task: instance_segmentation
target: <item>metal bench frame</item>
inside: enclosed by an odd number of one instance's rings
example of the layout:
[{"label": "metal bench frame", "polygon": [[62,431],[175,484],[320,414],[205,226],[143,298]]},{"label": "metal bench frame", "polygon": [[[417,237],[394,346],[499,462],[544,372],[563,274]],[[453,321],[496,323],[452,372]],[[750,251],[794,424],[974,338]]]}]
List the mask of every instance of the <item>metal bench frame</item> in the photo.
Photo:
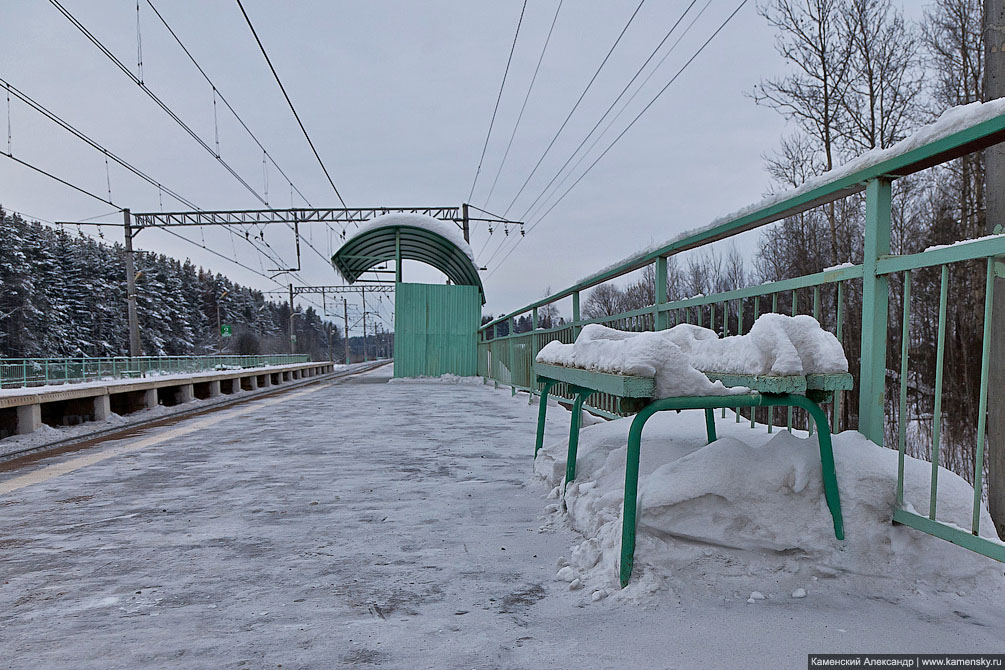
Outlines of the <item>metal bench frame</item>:
[{"label": "metal bench frame", "polygon": [[769,376],[705,373],[711,380],[720,380],[731,386],[745,386],[752,390],[750,394],[718,396],[684,396],[652,400],[655,381],[651,378],[596,372],[584,369],[536,363],[534,367],[538,382],[542,384],[534,458],[543,445],[548,395],[554,385],[565,382],[574,396],[567,456],[565,486],[575,479],[582,406],[588,397],[601,391],[619,398],[620,413],[635,413],[628,437],[625,481],[620,580],[622,588],[628,584],[633,569],[636,531],[638,478],[642,434],[646,421],[657,412],[670,410],[701,409],[705,410],[707,439],[709,443],[717,440],[713,410],[718,408],[767,407],[795,407],[805,409],[816,424],[825,496],[832,517],[835,537],[844,540],[843,523],[829,426],[826,415],[818,403],[829,401],[835,390],[849,390],[852,386],[851,374],[814,374],[803,376]]}]

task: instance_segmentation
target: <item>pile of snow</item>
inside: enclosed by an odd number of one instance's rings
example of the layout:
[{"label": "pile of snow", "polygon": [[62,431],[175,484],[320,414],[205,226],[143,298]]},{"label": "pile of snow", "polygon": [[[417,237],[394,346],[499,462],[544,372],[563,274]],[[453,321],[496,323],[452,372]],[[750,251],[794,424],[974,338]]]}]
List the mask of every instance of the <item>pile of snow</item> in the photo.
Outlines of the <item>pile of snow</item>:
[{"label": "pile of snow", "polygon": [[464,252],[474,264],[475,258],[473,251],[460,230],[455,224],[439,220],[426,215],[411,213],[393,213],[376,217],[365,223],[348,239],[346,243],[366,233],[379,228],[401,226],[408,226],[428,230],[445,238]]},{"label": "pile of snow", "polygon": [[672,238],[644,249],[579,280],[576,284],[589,283],[617,268],[643,259],[659,250],[691,237],[704,233],[730,222],[775,205],[883,162],[903,155],[916,149],[1005,114],[1005,98],[984,102],[976,102],[948,109],[934,122],[919,129],[913,134],[888,148],[871,150],[842,165],[808,180],[794,189],[769,196],[759,202],[718,218],[704,226],[684,232]]},{"label": "pile of snow", "polygon": [[[556,578],[593,591],[595,599],[613,594],[634,599],[667,587],[679,596],[738,598],[754,603],[764,598],[810,597],[826,588],[884,593],[896,599],[912,593],[934,591],[968,593],[1001,587],[1001,564],[910,528],[891,524],[897,477],[897,452],[877,446],[856,432],[847,431],[833,437],[846,540],[837,541],[823,493],[817,441],[801,432],[767,434],[765,426],[734,423],[732,414],[717,422],[720,440],[706,446],[702,411],[679,413],[658,413],[647,422],[640,469],[636,560],[631,584],[622,592],[618,585],[626,446],[630,418],[590,426],[581,432],[576,480],[567,487],[564,512],[558,500],[565,475],[566,436],[558,436],[538,454],[534,470],[552,486],[552,523],[567,522],[586,537],[558,566]],[[938,518],[969,529],[974,490],[962,478],[943,468],[939,477]],[[930,463],[907,457],[904,501],[919,514],[928,514]],[[994,539],[993,525],[987,510],[981,509],[981,533]]]},{"label": "pile of snow", "polygon": [[795,375],[848,372],[848,363],[840,344],[834,335],[825,330],[810,316],[791,317],[778,314],[764,314],[758,318],[747,334],[720,338],[714,331],[694,325],[682,324],[668,330],[636,333],[616,330],[595,324],[585,326],[574,344],[568,345],[555,341],[543,347],[535,360],[542,363],[582,368],[595,371],[655,378],[657,397],[704,395],[725,395],[748,392],[744,387],[726,387],[720,382],[712,382],[700,371],[739,374],[770,375]]}]

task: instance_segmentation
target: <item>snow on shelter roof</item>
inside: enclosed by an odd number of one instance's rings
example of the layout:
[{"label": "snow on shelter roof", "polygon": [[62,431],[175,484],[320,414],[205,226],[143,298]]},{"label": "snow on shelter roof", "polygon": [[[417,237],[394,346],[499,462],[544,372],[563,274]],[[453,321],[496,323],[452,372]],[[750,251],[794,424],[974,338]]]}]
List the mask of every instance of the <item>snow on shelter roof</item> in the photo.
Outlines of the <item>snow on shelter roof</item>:
[{"label": "snow on shelter roof", "polygon": [[453,284],[477,286],[484,299],[484,292],[474,259],[473,251],[454,224],[423,215],[411,213],[395,213],[377,217],[366,223],[348,239],[332,257],[332,265],[349,283],[353,283],[367,270],[380,263],[396,260],[399,248],[402,259],[416,260],[428,264],[444,273]]}]

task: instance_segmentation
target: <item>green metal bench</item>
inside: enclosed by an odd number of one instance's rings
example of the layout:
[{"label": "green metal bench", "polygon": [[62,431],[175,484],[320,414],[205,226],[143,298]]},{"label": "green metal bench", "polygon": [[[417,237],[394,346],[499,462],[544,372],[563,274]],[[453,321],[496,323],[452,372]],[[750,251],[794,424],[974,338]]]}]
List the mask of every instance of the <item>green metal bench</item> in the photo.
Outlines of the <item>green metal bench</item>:
[{"label": "green metal bench", "polygon": [[717,440],[713,410],[718,408],[793,407],[806,409],[817,428],[825,498],[832,516],[835,535],[839,540],[845,539],[828,420],[819,404],[830,400],[834,391],[852,389],[852,377],[849,373],[788,376],[763,376],[703,372],[711,381],[721,381],[728,386],[742,386],[752,389],[750,394],[718,396],[694,396],[653,399],[655,383],[653,378],[605,373],[578,368],[535,363],[534,369],[541,388],[535,457],[543,444],[548,396],[551,388],[560,383],[566,384],[574,397],[572,411],[566,468],[566,485],[575,479],[581,412],[585,399],[596,393],[608,393],[617,399],[619,414],[635,414],[629,433],[627,450],[620,578],[622,588],[629,583],[634,560],[638,479],[642,431],[647,420],[656,412],[669,410],[700,409],[705,410],[707,438],[709,443]]}]

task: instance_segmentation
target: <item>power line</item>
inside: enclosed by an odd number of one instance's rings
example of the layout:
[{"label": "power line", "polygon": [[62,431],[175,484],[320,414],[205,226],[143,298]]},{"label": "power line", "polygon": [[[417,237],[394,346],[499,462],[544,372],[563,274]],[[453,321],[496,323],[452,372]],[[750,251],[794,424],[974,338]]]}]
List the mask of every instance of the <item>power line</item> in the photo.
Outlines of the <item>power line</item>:
[{"label": "power line", "polygon": [[[684,64],[668,82],[632,120],[607,147],[551,206],[540,218],[531,225],[527,232],[533,231],[547,216],[576,186],[655,103],[680,76],[750,0],[742,0],[732,12]],[[519,240],[489,274],[486,278],[495,272],[513,252],[519,244]]]},{"label": "power line", "polygon": [[697,0],[691,0],[690,4],[673,24],[656,47],[652,51],[630,80],[587,134],[576,148],[570,155],[537,197],[526,210],[521,218],[531,210],[544,195],[590,138],[617,104],[671,36],[697,2]]},{"label": "power line", "polygon": [[293,182],[279,165],[257,137],[211,79],[163,16],[150,0],[146,0],[150,7],[172,37],[213,90],[214,94],[214,101],[218,98],[227,108],[277,170],[308,206],[314,206]]},{"label": "power line", "polygon": [[[559,191],[580,165],[590,154],[594,148],[624,113],[666,61],[680,43],[684,39],[711,4],[713,0],[706,0],[705,4],[691,20],[688,25],[670,48],[621,107],[617,113],[610,120],[601,132],[596,136],[587,149],[580,156],[558,183],[552,195]],[[547,206],[548,200],[544,199],[530,216],[536,219],[539,212]]]},{"label": "power line", "polygon": [[213,148],[208,144],[150,89],[96,37],[78,20],[56,0],[49,0],[50,4],[57,8],[93,45],[114,64],[147,95],[173,120],[205,150],[219,162],[228,172],[258,200],[267,206],[266,202],[262,197],[234,168],[215,152]]},{"label": "power line", "polygon": [[[189,200],[109,150],[105,147],[4,79],[0,78],[8,92],[48,119],[103,155],[106,161],[106,166],[109,158],[146,182],[157,187],[160,192],[165,192],[178,201],[196,210],[201,209]],[[259,253],[278,265],[284,264],[280,258],[259,248],[245,228],[245,240]],[[262,243],[271,250],[271,246],[263,238]],[[110,195],[107,200],[102,200],[112,205]],[[228,227],[228,231],[232,236],[236,234]]]},{"label": "power line", "polygon": [[0,152],[0,154],[51,179],[92,198],[108,204],[116,208],[120,207],[115,203],[101,196],[95,194],[83,188],[69,182],[43,169],[28,163],[6,152]]},{"label": "power line", "polygon": [[535,83],[555,26],[564,0],[559,0],[555,13],[531,80],[515,124],[488,195],[485,201],[485,205],[488,206],[497,184],[507,159]]},{"label": "power line", "polygon": [[510,67],[511,63],[527,4],[527,0],[524,0],[503,76],[486,136],[480,158],[467,200],[471,200],[478,180],[498,110]]},{"label": "power line", "polygon": [[343,207],[348,207],[334,183],[315,146],[308,133],[295,108],[258,35],[241,1],[237,0],[238,5],[273,75],[304,135],[324,173]]},{"label": "power line", "polygon": [[588,92],[639,12],[646,0],[640,0],[638,5],[612,45],[593,75],[582,93],[559,128],[527,178],[504,212],[505,217],[509,212],[528,184],[538,169]]},{"label": "power line", "polygon": [[[200,248],[216,256],[234,264],[281,287],[285,288],[284,284],[269,276],[233,258],[231,258],[205,245],[194,241],[168,228],[159,228],[162,230],[182,240]],[[321,306],[309,299],[305,298],[303,300],[310,303],[315,306]],[[302,285],[308,285],[305,280],[298,278]]]},{"label": "power line", "polygon": [[148,183],[156,187],[187,206],[198,209],[193,203],[112,152],[57,115],[4,79],[0,78],[0,80],[11,94],[48,119],[121,166]]},{"label": "power line", "polygon": [[[70,188],[117,208],[116,212],[122,210],[116,204],[65,180],[51,173],[4,152],[0,152],[3,155],[20,164],[44,175]],[[270,277],[233,258],[228,257],[206,246],[193,241],[165,227],[165,231],[193,245],[198,246],[211,253],[271,281],[280,286],[284,285]],[[305,281],[298,278],[301,283],[306,285]],[[313,301],[307,301],[317,306]]]}]

